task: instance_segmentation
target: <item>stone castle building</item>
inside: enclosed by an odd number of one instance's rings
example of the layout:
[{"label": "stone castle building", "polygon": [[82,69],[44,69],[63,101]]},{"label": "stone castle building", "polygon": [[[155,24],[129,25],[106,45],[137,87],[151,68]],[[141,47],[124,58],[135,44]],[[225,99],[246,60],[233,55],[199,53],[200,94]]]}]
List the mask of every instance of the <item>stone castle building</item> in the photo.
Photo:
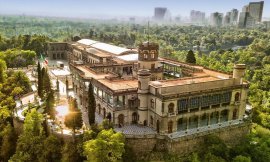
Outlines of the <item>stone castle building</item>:
[{"label": "stone castle building", "polygon": [[92,83],[96,102],[96,112],[101,116],[108,119],[117,127],[121,127],[132,124],[150,127],[158,134],[176,136],[186,131],[207,128],[217,125],[222,125],[229,128],[228,123],[234,123],[234,121],[242,121],[245,117],[245,112],[248,87],[248,83],[243,80],[245,72],[245,65],[237,63],[234,67],[233,74],[224,73],[196,65],[192,65],[164,58],[159,57],[159,45],[151,42],[145,42],[139,45],[138,49],[128,49],[88,39],[82,39],[77,42],[67,43],[49,43],[48,56],[52,59],[57,59],[61,58],[68,59],[70,69],[72,73],[74,91],[78,99],[78,103],[81,108],[87,108],[88,85]]}]

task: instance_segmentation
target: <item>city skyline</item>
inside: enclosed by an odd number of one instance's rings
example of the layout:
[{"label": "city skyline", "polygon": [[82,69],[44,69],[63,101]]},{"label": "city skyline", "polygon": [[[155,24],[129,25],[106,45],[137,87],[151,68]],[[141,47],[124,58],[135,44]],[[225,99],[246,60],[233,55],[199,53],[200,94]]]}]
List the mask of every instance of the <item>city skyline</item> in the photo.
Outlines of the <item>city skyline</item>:
[{"label": "city skyline", "polygon": [[[252,0],[243,0],[239,1],[231,0],[222,1],[208,0],[200,1],[202,0],[193,0],[192,3],[187,0],[180,1],[172,0],[168,2],[164,0],[150,0],[146,1],[124,0],[111,1],[107,0],[93,1],[77,0],[76,2],[71,0],[41,1],[38,2],[34,0],[26,0],[22,1],[18,0],[11,0],[7,1],[3,0],[0,0],[0,14],[19,14],[42,16],[68,17],[75,18],[85,18],[100,17],[109,18],[119,16],[128,16],[149,17],[153,17],[155,7],[166,7],[170,12],[172,16],[178,16],[189,17],[191,10],[198,10],[206,13],[206,17],[209,17],[211,13],[216,12],[220,12],[225,13],[234,8],[235,8],[241,11],[242,7],[250,2],[257,2],[258,0],[250,1]],[[264,6],[263,17],[270,17],[270,0],[264,0]]]}]

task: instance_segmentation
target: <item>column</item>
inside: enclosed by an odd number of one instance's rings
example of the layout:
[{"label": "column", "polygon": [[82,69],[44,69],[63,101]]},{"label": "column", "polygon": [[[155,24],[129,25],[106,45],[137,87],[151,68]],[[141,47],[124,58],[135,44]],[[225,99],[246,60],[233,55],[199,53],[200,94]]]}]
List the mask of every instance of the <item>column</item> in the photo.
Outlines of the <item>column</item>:
[{"label": "column", "polygon": [[221,112],[219,110],[218,112],[218,123],[220,123],[220,116]]},{"label": "column", "polygon": [[187,117],[186,120],[186,125],[187,123],[186,130],[190,129],[189,128],[189,117]]},{"label": "column", "polygon": [[208,113],[208,124],[206,125],[210,125],[211,124],[210,121],[211,113]]},{"label": "column", "polygon": [[197,126],[199,129],[200,125],[201,115],[198,115],[198,121]]}]

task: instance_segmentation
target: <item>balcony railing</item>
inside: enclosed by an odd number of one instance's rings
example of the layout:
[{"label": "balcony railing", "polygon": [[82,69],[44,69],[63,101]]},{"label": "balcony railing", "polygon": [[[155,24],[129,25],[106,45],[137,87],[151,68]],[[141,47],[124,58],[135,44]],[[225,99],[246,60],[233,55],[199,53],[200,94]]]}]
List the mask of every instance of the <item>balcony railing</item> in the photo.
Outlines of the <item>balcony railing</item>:
[{"label": "balcony railing", "polygon": [[175,112],[170,112],[169,114],[168,112],[168,117],[172,117],[177,115],[177,113]]}]

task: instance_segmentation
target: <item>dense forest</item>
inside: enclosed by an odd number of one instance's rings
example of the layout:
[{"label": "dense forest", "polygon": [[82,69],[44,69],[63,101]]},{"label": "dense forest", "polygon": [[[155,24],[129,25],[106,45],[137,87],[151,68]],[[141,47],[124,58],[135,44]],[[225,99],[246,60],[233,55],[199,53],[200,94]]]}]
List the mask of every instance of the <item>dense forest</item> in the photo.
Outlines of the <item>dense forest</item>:
[{"label": "dense forest", "polygon": [[[242,140],[240,145],[234,147],[228,146],[222,141],[214,136],[206,137],[203,151],[194,153],[188,157],[183,158],[176,155],[155,152],[142,158],[146,161],[150,160],[179,161],[190,161],[194,162],[203,161],[223,161],[246,162],[250,161],[265,162],[270,161],[270,83],[270,32],[263,28],[253,29],[239,29],[230,27],[222,28],[217,28],[198,26],[159,25],[150,23],[150,28],[145,24],[106,22],[98,20],[74,20],[55,18],[16,16],[0,16],[0,125],[1,129],[0,136],[0,160],[5,161],[11,158],[11,161],[77,161],[88,160],[97,161],[96,156],[108,157],[101,154],[103,148],[97,146],[97,141],[103,141],[111,136],[115,137],[115,144],[119,151],[117,155],[123,154],[123,161],[134,161],[134,157],[128,148],[123,149],[121,146],[124,142],[123,137],[119,134],[115,135],[106,122],[101,126],[87,132],[73,142],[64,143],[53,136],[46,136],[42,127],[43,117],[34,109],[28,113],[25,121],[24,128],[30,133],[24,133],[18,137],[14,134],[14,130],[11,120],[13,116],[14,102],[15,98],[30,91],[29,86],[29,82],[25,76],[19,72],[6,72],[7,67],[17,67],[30,65],[35,63],[34,59],[40,55],[45,53],[47,42],[56,41],[73,41],[75,36],[92,39],[117,45],[130,48],[136,48],[139,43],[148,40],[160,43],[160,56],[176,59],[183,62],[188,61],[191,53],[190,50],[194,51],[195,59],[192,59],[194,63],[217,70],[227,72],[232,72],[234,63],[243,63],[247,65],[247,70],[245,79],[250,82],[250,86],[248,102],[253,108],[252,119],[254,123],[251,134]],[[113,161],[116,159],[102,159],[109,161]],[[96,150],[91,150],[91,147],[96,147]],[[28,154],[21,153],[26,151]],[[25,140],[31,138],[33,140]],[[36,141],[43,141],[39,143]]]}]

